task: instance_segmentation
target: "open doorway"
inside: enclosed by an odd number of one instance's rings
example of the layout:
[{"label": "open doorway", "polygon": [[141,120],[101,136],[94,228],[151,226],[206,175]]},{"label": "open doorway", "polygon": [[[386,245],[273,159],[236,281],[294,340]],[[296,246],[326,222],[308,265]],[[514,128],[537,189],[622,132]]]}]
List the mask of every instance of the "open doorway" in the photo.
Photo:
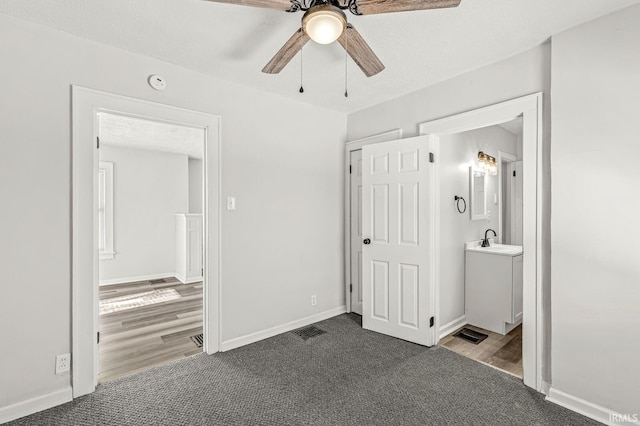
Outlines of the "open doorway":
[{"label": "open doorway", "polygon": [[439,315],[443,324],[450,324],[447,334],[441,337],[439,345],[472,359],[487,364],[518,377],[523,378],[522,357],[523,282],[522,258],[522,117],[511,121],[458,133],[443,135],[439,142],[438,169],[440,222],[439,233]]},{"label": "open doorway", "polygon": [[[72,139],[72,262],[71,266],[72,288],[72,389],[74,398],[94,392],[98,382],[99,360],[99,238],[98,234],[99,214],[98,200],[99,184],[99,113],[113,113],[117,115],[202,130],[204,134],[203,177],[203,210],[202,231],[204,246],[203,267],[203,318],[203,349],[208,355],[218,352],[220,345],[220,212],[220,117],[211,114],[159,103],[132,98],[77,86],[72,87],[73,104]],[[118,255],[117,240],[114,252]]]},{"label": "open doorway", "polygon": [[[427,303],[418,305],[429,320],[430,329],[426,331],[434,345],[467,324],[466,316],[461,312],[459,317],[447,320],[442,316],[440,295],[441,287],[447,285],[439,274],[442,254],[440,237],[442,213],[439,176],[441,140],[449,135],[461,133],[506,123],[521,117],[522,129],[522,235],[521,262],[518,266],[522,271],[522,379],[525,385],[544,393],[545,385],[543,378],[543,361],[548,355],[548,318],[543,315],[545,311],[542,265],[543,232],[542,223],[544,216],[542,201],[542,95],[538,93],[470,111],[418,124],[419,134],[428,137],[430,172],[427,185],[431,186],[429,203],[433,206],[429,214],[429,226],[434,232],[421,242],[430,245],[428,254],[432,266],[427,272],[431,282],[427,285],[428,297]],[[345,293],[348,311],[352,311],[353,304],[354,271],[357,249],[351,245],[367,244],[367,235],[363,234],[364,240],[358,241],[351,236],[353,214],[350,172],[354,169],[350,161],[352,152],[371,145],[403,138],[399,129],[347,143],[345,151],[345,226],[351,231],[345,233]],[[457,214],[470,214],[472,206],[468,199],[471,192],[473,170],[468,163],[463,171],[468,188],[463,195],[464,201],[450,193],[445,208],[460,210]],[[495,211],[496,198],[482,186],[482,193],[490,197],[486,202]],[[363,292],[362,306],[371,305],[374,301]],[[362,289],[375,284],[363,277]],[[471,154],[475,162],[479,159],[477,150]],[[457,247],[458,255],[465,250],[465,245]],[[458,287],[458,294],[464,293],[464,288]],[[401,158],[393,161],[398,164],[403,164]],[[464,267],[456,272],[464,275]],[[518,321],[514,319],[508,323],[513,325]],[[367,208],[367,203],[363,202],[363,210]],[[367,192],[364,182],[362,192]],[[464,202],[470,204],[465,210]],[[498,243],[498,239],[494,238],[493,244]],[[363,317],[368,315],[363,308]]]},{"label": "open doorway", "polygon": [[205,134],[203,129],[132,117],[110,112],[98,112],[99,151],[98,187],[99,321],[100,332],[98,379],[100,383],[145,370],[154,366],[203,352],[203,254],[204,250],[203,227],[203,161]]}]

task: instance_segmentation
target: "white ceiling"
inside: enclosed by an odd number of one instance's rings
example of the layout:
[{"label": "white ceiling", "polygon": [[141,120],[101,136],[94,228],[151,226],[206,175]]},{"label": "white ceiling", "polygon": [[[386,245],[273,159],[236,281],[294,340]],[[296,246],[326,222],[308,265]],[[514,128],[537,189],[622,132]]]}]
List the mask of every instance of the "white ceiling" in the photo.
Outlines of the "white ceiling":
[{"label": "white ceiling", "polygon": [[368,80],[349,59],[349,99],[344,98],[344,52],[338,44],[323,46],[311,42],[304,48],[304,94],[300,94],[300,61],[298,55],[278,76],[260,73],[263,67],[300,25],[301,13],[290,14],[273,10],[195,0],[0,0],[0,12],[44,24],[82,37],[153,57],[188,68],[335,110],[352,112],[428,86],[539,45],[552,35],[597,17],[636,3],[640,0],[463,0],[459,8],[365,16],[348,15],[348,19],[360,32],[386,66],[386,70]]},{"label": "white ceiling", "polygon": [[523,120],[522,116],[519,117],[511,121],[499,124],[499,126],[511,133],[517,136],[522,134],[523,128]]},{"label": "white ceiling", "polygon": [[107,113],[99,113],[99,136],[101,145],[113,146],[185,154],[192,158],[203,159],[204,129],[200,129],[143,119]]}]

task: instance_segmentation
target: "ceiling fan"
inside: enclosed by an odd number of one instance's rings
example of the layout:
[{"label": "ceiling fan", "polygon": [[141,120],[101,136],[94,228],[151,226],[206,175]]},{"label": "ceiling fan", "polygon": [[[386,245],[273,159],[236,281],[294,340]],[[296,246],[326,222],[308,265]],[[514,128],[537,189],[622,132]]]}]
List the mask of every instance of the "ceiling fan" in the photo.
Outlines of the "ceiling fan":
[{"label": "ceiling fan", "polygon": [[382,71],[385,67],[356,29],[348,23],[344,10],[348,11],[355,15],[368,15],[385,13],[457,7],[462,0],[207,0],[215,2],[235,4],[246,6],[269,8],[291,13],[301,11],[305,12],[302,18],[302,25],[269,62],[263,69],[263,73],[276,74],[282,70],[310,39],[320,44],[328,44],[337,40],[347,52],[368,78]]}]

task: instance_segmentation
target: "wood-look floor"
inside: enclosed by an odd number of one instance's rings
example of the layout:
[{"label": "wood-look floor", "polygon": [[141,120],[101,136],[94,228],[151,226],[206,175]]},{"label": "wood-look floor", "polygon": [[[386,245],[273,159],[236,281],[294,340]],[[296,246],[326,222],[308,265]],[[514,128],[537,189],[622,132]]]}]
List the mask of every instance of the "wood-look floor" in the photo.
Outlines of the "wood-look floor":
[{"label": "wood-look floor", "polygon": [[99,374],[98,379],[99,383],[142,371],[161,364],[203,352],[189,337],[203,333],[203,282],[183,284],[173,277],[168,277],[162,283],[157,280],[104,286],[100,287],[100,300],[124,296],[131,296],[160,289],[174,289],[181,297],[177,299],[100,315]]},{"label": "wood-look floor", "polygon": [[453,337],[460,329],[454,332],[440,340],[439,345],[471,359],[476,360],[494,367],[516,376],[522,379],[522,325],[517,327],[505,336],[474,326],[468,325],[464,327],[489,335],[486,339],[477,345],[466,341],[459,338]]}]

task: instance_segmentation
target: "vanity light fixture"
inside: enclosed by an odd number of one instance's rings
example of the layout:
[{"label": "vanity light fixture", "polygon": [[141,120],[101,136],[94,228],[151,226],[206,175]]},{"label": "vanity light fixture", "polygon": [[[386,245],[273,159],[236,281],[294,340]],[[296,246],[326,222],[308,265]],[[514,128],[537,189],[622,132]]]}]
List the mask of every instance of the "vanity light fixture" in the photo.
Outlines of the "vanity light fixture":
[{"label": "vanity light fixture", "polygon": [[478,154],[478,158],[479,168],[487,173],[491,175],[497,175],[497,163],[495,158],[481,151]]}]

